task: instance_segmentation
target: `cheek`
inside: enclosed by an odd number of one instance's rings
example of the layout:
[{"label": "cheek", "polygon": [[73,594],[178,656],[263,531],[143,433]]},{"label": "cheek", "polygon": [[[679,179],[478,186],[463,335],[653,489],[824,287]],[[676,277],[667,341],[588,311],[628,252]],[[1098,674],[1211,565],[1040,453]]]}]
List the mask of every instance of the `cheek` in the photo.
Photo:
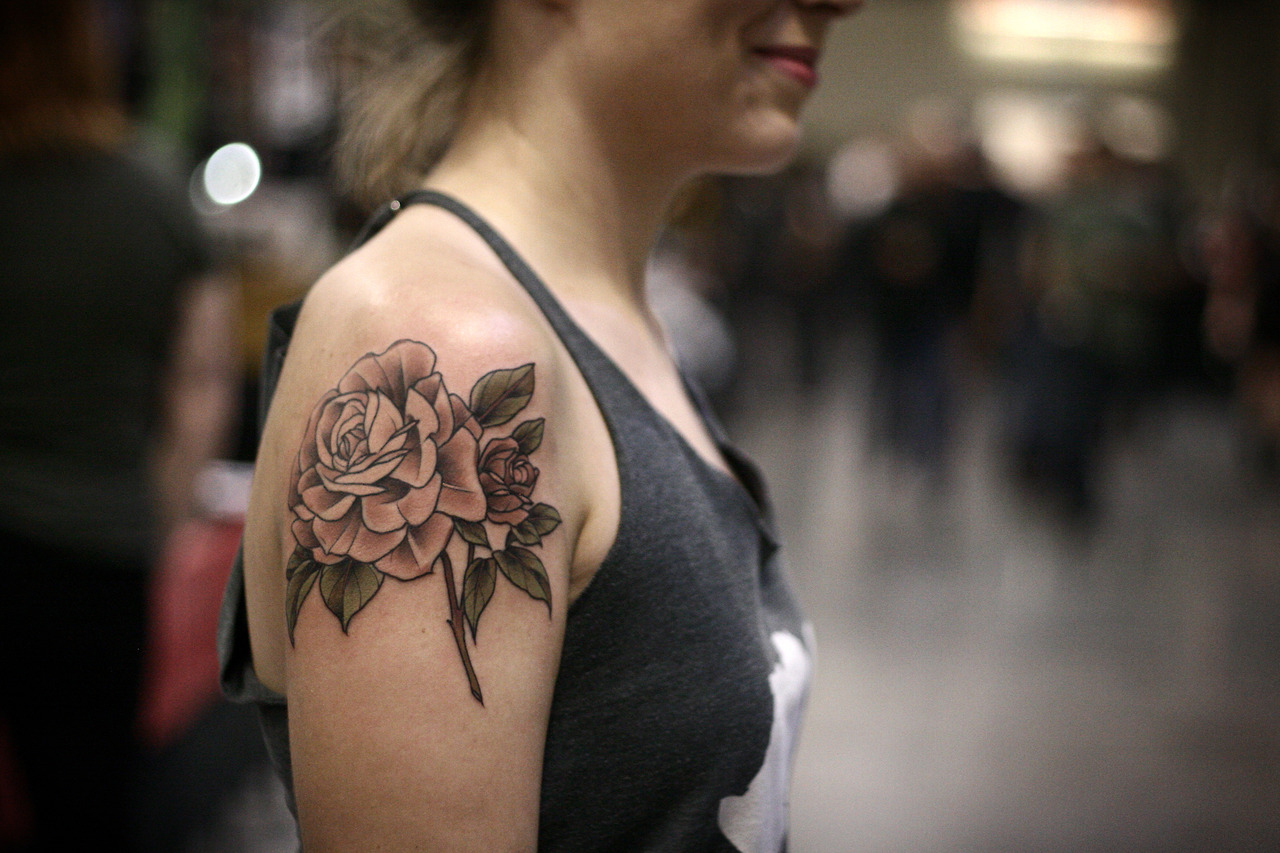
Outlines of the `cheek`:
[{"label": "cheek", "polygon": [[743,52],[742,15],[733,10],[760,0],[693,2],[686,0],[620,0],[626,7],[626,21],[604,39],[597,42],[597,62],[616,63],[618,74],[615,79],[622,85],[630,84],[633,92],[657,89],[669,92],[684,91],[694,99],[705,99],[715,94],[709,87],[722,85],[738,71]]}]

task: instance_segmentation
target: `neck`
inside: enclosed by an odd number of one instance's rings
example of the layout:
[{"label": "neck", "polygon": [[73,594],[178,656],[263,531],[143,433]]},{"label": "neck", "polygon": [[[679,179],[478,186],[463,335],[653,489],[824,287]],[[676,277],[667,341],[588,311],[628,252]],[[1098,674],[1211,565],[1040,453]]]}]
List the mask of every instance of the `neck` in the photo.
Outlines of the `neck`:
[{"label": "neck", "polygon": [[[620,156],[565,99],[543,98],[517,87],[488,87],[489,97],[473,97],[449,151],[427,178],[426,186],[456,195],[478,209],[520,249],[553,289],[564,296],[624,300],[645,315],[644,272],[649,251],[663,223],[669,203],[685,177],[671,170],[664,174],[655,157]],[[539,104],[538,110],[522,109],[521,104]],[[562,105],[552,110],[545,109],[548,103]]]}]

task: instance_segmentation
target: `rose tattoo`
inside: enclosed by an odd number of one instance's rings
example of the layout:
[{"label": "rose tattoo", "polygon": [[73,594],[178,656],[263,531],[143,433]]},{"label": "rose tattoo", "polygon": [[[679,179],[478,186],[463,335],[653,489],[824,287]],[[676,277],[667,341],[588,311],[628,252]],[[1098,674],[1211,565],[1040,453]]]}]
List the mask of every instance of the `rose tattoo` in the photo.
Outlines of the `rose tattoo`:
[{"label": "rose tattoo", "polygon": [[367,355],[322,399],[311,416],[297,460],[290,503],[295,516],[293,532],[298,544],[308,549],[317,562],[331,565],[349,557],[404,581],[429,573],[453,530],[452,518],[478,521],[485,517],[487,503],[478,478],[477,449],[482,429],[459,397],[448,392],[435,368],[435,354],[424,344],[402,340],[380,355]]},{"label": "rose tattoo", "polygon": [[538,469],[531,464],[527,456],[520,452],[518,442],[510,437],[491,439],[480,458],[479,465],[480,470],[479,479],[487,501],[487,519],[498,523],[519,524],[527,519],[532,502],[530,498],[538,477]]},{"label": "rose tattoo", "polygon": [[[493,594],[499,573],[551,610],[551,589],[544,565],[531,550],[561,523],[555,508],[532,501],[539,473],[529,458],[542,444],[545,419],[526,420],[506,435],[494,436],[479,450],[485,431],[509,423],[531,400],[534,390],[534,365],[489,372],[476,383],[467,402],[447,389],[430,346],[402,339],[381,353],[363,356],[317,404],[309,418],[293,469],[289,497],[295,549],[287,567],[286,619],[291,643],[302,603],[318,580],[323,601],[347,632],[351,619],[370,602],[387,576],[408,582],[443,568],[452,630],[474,697],[484,702],[469,654],[464,620],[475,642],[479,619]],[[451,547],[456,532],[466,547],[461,592],[455,587]],[[507,528],[504,548],[493,549],[489,535]]]}]

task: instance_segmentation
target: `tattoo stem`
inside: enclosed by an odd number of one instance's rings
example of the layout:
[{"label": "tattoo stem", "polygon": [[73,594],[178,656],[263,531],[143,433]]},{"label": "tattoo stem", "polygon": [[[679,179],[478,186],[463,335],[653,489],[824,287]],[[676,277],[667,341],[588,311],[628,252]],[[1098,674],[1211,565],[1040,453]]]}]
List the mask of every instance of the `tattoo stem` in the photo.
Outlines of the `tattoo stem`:
[{"label": "tattoo stem", "polygon": [[452,630],[467,676],[472,695],[483,706],[483,700],[480,685],[471,661],[465,637],[465,621],[461,607],[454,592],[454,576],[452,562],[446,550],[441,552],[440,559],[442,564],[450,610],[449,624]]}]

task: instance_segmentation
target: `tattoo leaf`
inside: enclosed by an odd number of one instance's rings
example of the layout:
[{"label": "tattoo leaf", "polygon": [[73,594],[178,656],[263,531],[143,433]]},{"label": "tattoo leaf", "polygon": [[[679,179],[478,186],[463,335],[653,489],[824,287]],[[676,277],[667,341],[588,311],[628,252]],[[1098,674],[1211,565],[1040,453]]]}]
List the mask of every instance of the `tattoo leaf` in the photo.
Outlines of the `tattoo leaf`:
[{"label": "tattoo leaf", "polygon": [[551,610],[551,587],[545,568],[540,559],[531,552],[523,548],[511,546],[507,550],[495,552],[494,557],[500,570],[513,584],[524,591],[531,597],[547,604],[549,614]]},{"label": "tattoo leaf", "polygon": [[555,530],[560,524],[562,519],[558,511],[549,505],[540,503],[532,507],[526,520],[512,528],[508,541],[510,547],[511,538],[523,545],[531,546],[540,544],[543,537]]},{"label": "tattoo leaf", "polygon": [[479,619],[492,597],[496,587],[497,567],[494,558],[479,558],[471,562],[464,575],[462,594],[464,615],[471,629],[473,642],[475,640]]},{"label": "tattoo leaf", "polygon": [[517,368],[496,370],[482,376],[471,390],[469,408],[481,426],[487,428],[507,423],[528,404],[534,392],[534,365],[530,363]]},{"label": "tattoo leaf", "polygon": [[453,519],[455,528],[463,540],[472,545],[491,549],[486,530],[483,523],[470,521],[456,517]]},{"label": "tattoo leaf", "polygon": [[521,454],[530,455],[540,447],[543,439],[545,424],[544,418],[525,421],[516,427],[511,436],[517,443]]},{"label": "tattoo leaf", "polygon": [[527,546],[536,546],[541,544],[541,537],[526,521],[512,528],[508,536],[507,542],[507,546],[511,547],[513,542]]},{"label": "tattoo leaf", "polygon": [[288,635],[292,646],[295,642],[294,637],[296,625],[301,606],[317,579],[321,566],[309,558],[309,552],[298,546],[290,557],[286,571],[287,584],[285,604]]},{"label": "tattoo leaf", "polygon": [[541,503],[532,506],[526,523],[532,525],[539,535],[544,536],[552,532],[561,524],[562,518],[555,508],[547,504]]},{"label": "tattoo leaf", "polygon": [[343,632],[347,632],[351,620],[372,598],[380,588],[384,575],[371,565],[350,560],[346,560],[337,564],[324,566],[320,575],[320,591],[327,607],[340,621]]},{"label": "tattoo leaf", "polygon": [[309,562],[312,562],[310,552],[301,546],[297,546],[291,554],[286,567],[286,579],[291,579],[300,567]]}]

